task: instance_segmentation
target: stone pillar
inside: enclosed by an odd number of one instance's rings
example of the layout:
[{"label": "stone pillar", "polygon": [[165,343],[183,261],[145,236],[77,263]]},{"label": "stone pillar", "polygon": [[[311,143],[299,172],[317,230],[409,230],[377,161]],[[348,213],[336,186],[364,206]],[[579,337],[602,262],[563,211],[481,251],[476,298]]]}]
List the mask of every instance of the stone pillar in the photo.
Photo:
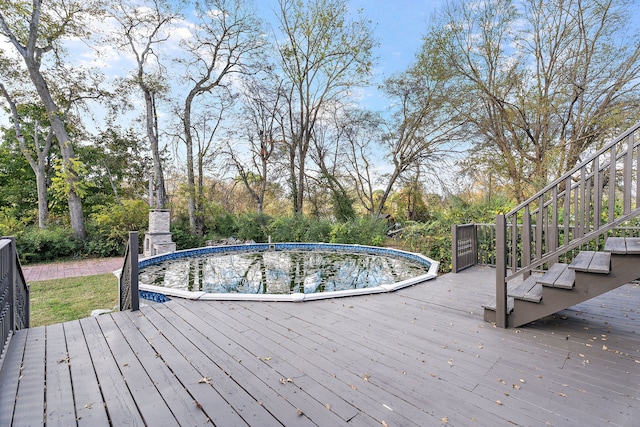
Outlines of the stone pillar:
[{"label": "stone pillar", "polygon": [[170,211],[165,209],[152,209],[149,213],[149,231],[145,235],[143,254],[144,258],[148,257],[173,252],[176,250],[176,244],[171,240],[170,225]]}]

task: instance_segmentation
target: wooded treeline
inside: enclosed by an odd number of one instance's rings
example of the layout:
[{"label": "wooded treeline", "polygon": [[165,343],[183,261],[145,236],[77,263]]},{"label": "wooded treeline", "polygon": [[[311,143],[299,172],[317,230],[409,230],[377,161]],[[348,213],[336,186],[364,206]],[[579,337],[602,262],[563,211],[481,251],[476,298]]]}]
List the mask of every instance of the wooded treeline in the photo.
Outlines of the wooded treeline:
[{"label": "wooded treeline", "polygon": [[227,216],[304,217],[343,222],[389,215],[396,221],[433,221],[462,200],[501,208],[527,198],[640,118],[640,32],[631,25],[636,1],[494,0],[480,3],[457,0],[446,2],[425,30],[422,47],[409,69],[386,78],[381,86],[389,103],[384,111],[367,111],[357,99],[374,81],[376,47],[375,26],[362,10],[354,11],[347,0],[275,0],[272,16],[259,16],[249,0],[206,0],[198,3],[158,0],[87,0],[0,1],[0,93],[4,109],[0,164],[0,234],[20,234],[31,227],[41,231],[61,226],[99,252],[116,251],[128,228],[141,228],[148,208],[169,208],[183,235],[198,240],[223,231]]}]

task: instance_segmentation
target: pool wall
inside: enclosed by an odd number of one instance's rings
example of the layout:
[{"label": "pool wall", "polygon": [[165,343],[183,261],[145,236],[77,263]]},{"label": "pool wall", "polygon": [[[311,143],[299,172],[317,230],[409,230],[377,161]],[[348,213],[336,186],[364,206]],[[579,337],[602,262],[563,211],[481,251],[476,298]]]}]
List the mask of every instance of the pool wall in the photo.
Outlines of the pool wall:
[{"label": "pool wall", "polygon": [[148,266],[160,264],[165,261],[209,254],[237,252],[257,252],[273,250],[277,251],[290,250],[314,250],[364,253],[402,257],[429,267],[428,273],[416,277],[392,284],[362,289],[355,289],[318,293],[266,294],[222,293],[209,293],[200,291],[192,292],[151,285],[139,285],[140,290],[189,299],[206,300],[235,300],[300,302],[321,299],[390,292],[419,283],[436,278],[438,269],[439,263],[420,254],[394,249],[360,245],[317,243],[260,243],[236,245],[213,246],[184,250],[142,259],[138,264],[140,270]]}]

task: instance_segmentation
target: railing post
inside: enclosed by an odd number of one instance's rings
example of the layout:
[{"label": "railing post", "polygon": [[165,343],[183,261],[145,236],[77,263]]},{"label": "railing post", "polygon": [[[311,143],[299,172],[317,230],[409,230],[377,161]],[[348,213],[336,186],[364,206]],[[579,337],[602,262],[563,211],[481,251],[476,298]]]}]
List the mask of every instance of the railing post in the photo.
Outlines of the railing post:
[{"label": "railing post", "polygon": [[496,215],[496,326],[502,328],[507,328],[507,288],[505,279],[506,277],[507,250],[506,233],[506,221],[504,213]]},{"label": "railing post", "polygon": [[129,233],[129,241],[125,253],[122,271],[119,280],[119,307],[120,311],[127,310],[137,311],[139,308],[138,273],[138,234],[136,230]]},{"label": "railing post", "polygon": [[458,271],[458,255],[457,251],[458,245],[458,235],[457,231],[458,227],[455,223],[451,228],[452,238],[452,272],[457,273]]}]

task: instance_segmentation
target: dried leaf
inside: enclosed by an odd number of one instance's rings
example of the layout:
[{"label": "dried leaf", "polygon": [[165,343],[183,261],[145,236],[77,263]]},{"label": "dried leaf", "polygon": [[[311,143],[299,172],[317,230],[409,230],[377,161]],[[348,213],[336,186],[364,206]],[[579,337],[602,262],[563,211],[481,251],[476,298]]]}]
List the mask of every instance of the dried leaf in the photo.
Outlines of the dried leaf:
[{"label": "dried leaf", "polygon": [[604,351],[608,350],[608,347],[605,345],[603,345],[602,348],[602,350],[606,350]]},{"label": "dried leaf", "polygon": [[327,410],[330,410],[331,408],[329,404],[326,404],[324,405]]},{"label": "dried leaf", "polygon": [[515,389],[519,390],[521,388],[518,384],[514,384],[511,386]]},{"label": "dried leaf", "polygon": [[265,361],[269,361],[273,358],[271,357],[263,357],[262,360]]},{"label": "dried leaf", "polygon": [[501,405],[503,404],[500,400],[496,400],[496,404]]},{"label": "dried leaf", "polygon": [[366,373],[365,373],[363,377],[363,380],[368,382],[370,377],[370,374]]},{"label": "dried leaf", "polygon": [[559,396],[563,397],[567,397],[567,394],[563,393],[558,393]]},{"label": "dried leaf", "polygon": [[523,379],[518,380],[522,383],[526,383],[527,382]]},{"label": "dried leaf", "polygon": [[505,385],[507,384],[506,381],[502,380],[503,379],[498,379],[498,382]]},{"label": "dried leaf", "polygon": [[442,424],[448,424],[448,417],[445,417],[441,419]]},{"label": "dried leaf", "polygon": [[388,424],[383,420],[381,423],[383,427],[388,427]]},{"label": "dried leaf", "polygon": [[199,381],[198,379],[198,383],[202,383],[211,384],[211,378],[209,377],[202,377]]},{"label": "dried leaf", "polygon": [[354,390],[357,390],[357,387],[355,385],[351,384],[348,385]]},{"label": "dried leaf", "polygon": [[300,416],[304,415],[304,413],[301,409],[297,409],[297,414]]},{"label": "dried leaf", "polygon": [[84,408],[87,409],[92,409],[92,407],[94,403],[88,403],[84,405]]}]

